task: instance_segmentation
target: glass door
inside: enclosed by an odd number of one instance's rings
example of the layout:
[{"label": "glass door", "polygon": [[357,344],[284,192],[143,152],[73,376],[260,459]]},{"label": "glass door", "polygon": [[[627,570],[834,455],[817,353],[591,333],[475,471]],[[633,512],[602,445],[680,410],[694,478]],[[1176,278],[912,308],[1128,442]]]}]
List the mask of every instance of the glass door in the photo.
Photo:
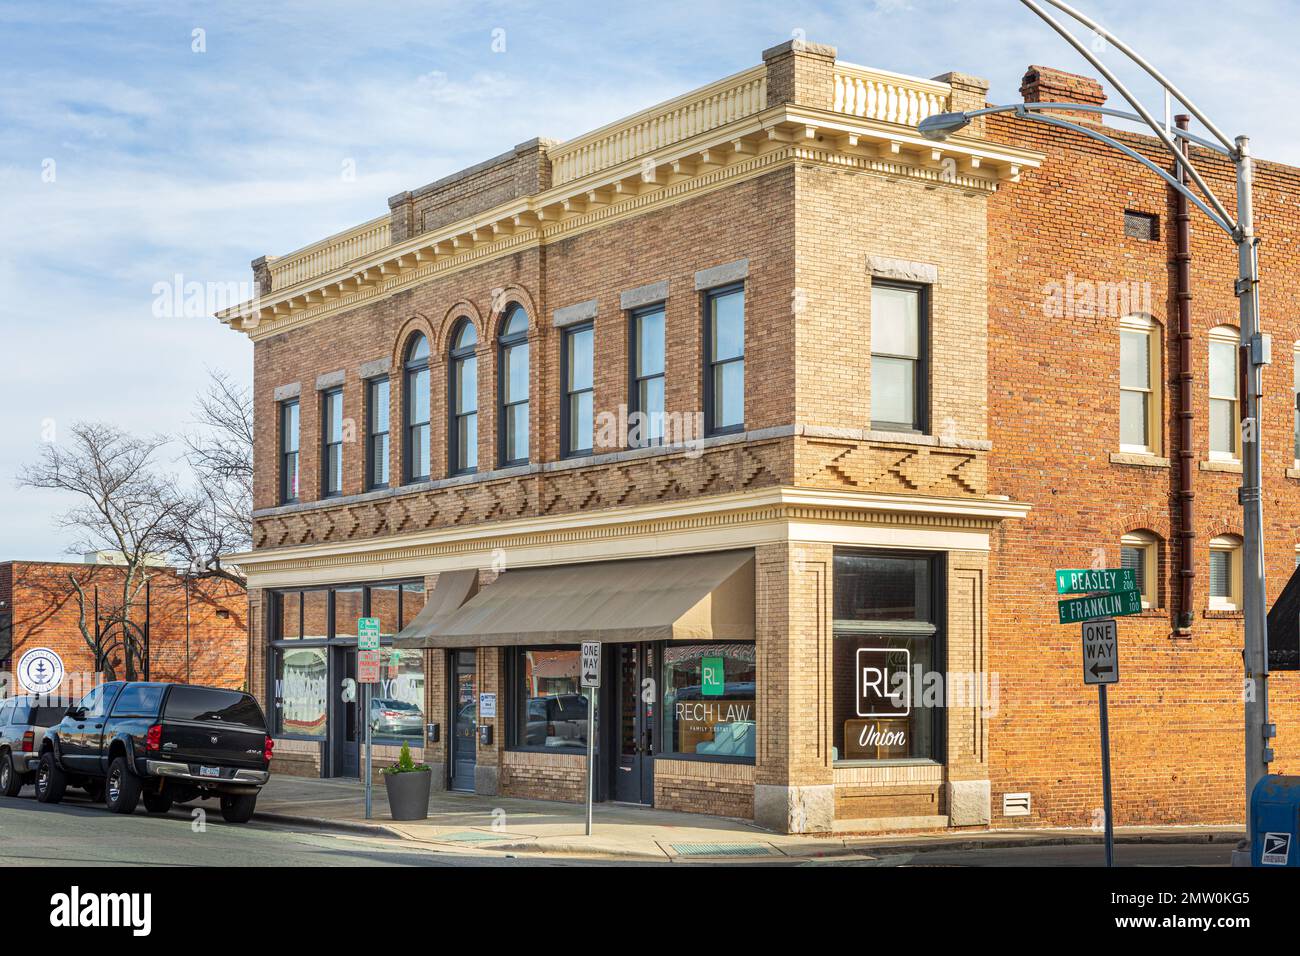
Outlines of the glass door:
[{"label": "glass door", "polygon": [[616,647],[615,730],[617,741],[613,771],[612,798],[617,801],[647,805],[653,805],[653,756],[655,751],[654,726],[656,696],[653,667],[653,645],[649,644],[606,645]]},{"label": "glass door", "polygon": [[[337,707],[334,718],[330,723],[330,740],[332,751],[331,776],[361,778],[361,746],[364,729],[359,718],[359,700],[363,693],[362,687],[355,683],[357,675],[357,652],[355,647],[336,647],[332,649],[337,677],[335,681]],[[343,701],[342,690],[346,679],[354,681],[355,695],[353,701]]]},{"label": "glass door", "polygon": [[475,788],[475,775],[477,740],[477,717],[476,652],[471,649],[452,652],[452,689],[450,788],[454,790],[474,792]]}]

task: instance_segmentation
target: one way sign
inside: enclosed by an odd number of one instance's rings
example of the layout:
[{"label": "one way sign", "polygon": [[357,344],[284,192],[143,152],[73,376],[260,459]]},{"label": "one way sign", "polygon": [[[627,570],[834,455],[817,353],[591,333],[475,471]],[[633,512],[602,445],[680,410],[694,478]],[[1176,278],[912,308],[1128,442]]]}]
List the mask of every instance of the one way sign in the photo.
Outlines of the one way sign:
[{"label": "one way sign", "polygon": [[1084,684],[1089,685],[1118,683],[1119,678],[1119,670],[1117,640],[1117,623],[1113,618],[1082,622],[1082,637]]}]

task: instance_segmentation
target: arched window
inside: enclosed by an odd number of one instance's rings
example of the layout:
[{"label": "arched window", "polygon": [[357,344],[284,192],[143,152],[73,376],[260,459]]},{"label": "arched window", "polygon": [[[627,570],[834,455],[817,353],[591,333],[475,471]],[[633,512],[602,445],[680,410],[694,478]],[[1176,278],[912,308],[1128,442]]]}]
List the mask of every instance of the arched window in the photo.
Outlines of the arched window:
[{"label": "arched window", "polygon": [[430,397],[429,346],[426,337],[417,333],[412,337],[405,354],[404,365],[405,479],[407,483],[426,480],[430,477]]},{"label": "arched window", "polygon": [[449,458],[451,474],[473,473],[477,467],[477,368],[475,351],[477,336],[472,321],[463,318],[454,330],[450,355],[450,400],[451,416],[449,432]]},{"label": "arched window", "polygon": [[1234,327],[1225,326],[1212,329],[1209,334],[1209,406],[1210,459],[1235,460],[1240,459],[1240,430],[1238,361],[1239,333]]},{"label": "arched window", "polygon": [[1157,591],[1158,555],[1158,539],[1151,531],[1134,531],[1124,535],[1121,542],[1121,567],[1134,570],[1144,609],[1158,607]]},{"label": "arched window", "polygon": [[1159,327],[1146,315],[1130,315],[1120,321],[1120,451],[1158,455],[1161,449],[1161,356]]},{"label": "arched window", "polygon": [[529,364],[528,318],[524,309],[517,304],[511,306],[503,322],[499,339],[499,358],[498,367],[500,414],[499,418],[500,448],[499,455],[502,465],[514,465],[526,463],[529,458]]},{"label": "arched window", "polygon": [[1242,606],[1242,539],[1235,534],[1215,536],[1210,542],[1209,565],[1209,606],[1211,610],[1240,610]]}]

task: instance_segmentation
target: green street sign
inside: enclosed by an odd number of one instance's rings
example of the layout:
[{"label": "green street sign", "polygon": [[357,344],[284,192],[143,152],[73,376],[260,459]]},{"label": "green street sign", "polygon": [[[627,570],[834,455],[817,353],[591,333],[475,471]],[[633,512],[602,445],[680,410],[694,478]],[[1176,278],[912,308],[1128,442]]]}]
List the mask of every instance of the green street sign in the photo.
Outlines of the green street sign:
[{"label": "green street sign", "polygon": [[725,690],[724,661],[723,657],[703,657],[701,661],[702,686],[701,691],[702,696],[722,696]]},{"label": "green street sign", "polygon": [[1126,590],[1111,594],[1103,594],[1058,601],[1059,624],[1078,623],[1089,620],[1137,614],[1142,611],[1141,593],[1135,590]]},{"label": "green street sign", "polygon": [[1058,594],[1114,593],[1139,590],[1136,572],[1133,568],[1118,568],[1116,569],[1093,569],[1057,570],[1055,574]]},{"label": "green street sign", "polygon": [[362,617],[357,620],[358,632],[358,649],[364,651],[378,650],[380,646],[380,620],[375,617]]}]

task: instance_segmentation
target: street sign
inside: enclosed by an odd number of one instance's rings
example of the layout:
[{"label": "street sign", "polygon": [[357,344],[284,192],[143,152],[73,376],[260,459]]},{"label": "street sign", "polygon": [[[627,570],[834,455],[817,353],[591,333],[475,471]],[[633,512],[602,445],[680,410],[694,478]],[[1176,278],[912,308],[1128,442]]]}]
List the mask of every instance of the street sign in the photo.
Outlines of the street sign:
[{"label": "street sign", "polygon": [[1087,620],[1137,614],[1143,610],[1140,591],[1135,590],[1127,590],[1109,594],[1101,594],[1058,601],[1059,624],[1079,623]]},{"label": "street sign", "polygon": [[357,671],[357,682],[363,684],[379,683],[381,669],[380,654],[379,650],[363,650],[358,652]]},{"label": "street sign", "polygon": [[358,650],[363,651],[378,651],[380,644],[380,620],[375,617],[362,617],[357,620],[358,632]]},{"label": "street sign", "polygon": [[601,662],[601,646],[599,642],[583,642],[581,652],[581,687],[599,688],[601,684],[600,666]]},{"label": "street sign", "polygon": [[1085,685],[1111,684],[1119,682],[1119,669],[1117,639],[1117,622],[1112,619],[1105,619],[1082,623],[1083,676]]},{"label": "street sign", "polygon": [[1119,568],[1117,569],[1068,569],[1056,571],[1057,594],[1113,593],[1139,590],[1136,573],[1133,568]]}]

